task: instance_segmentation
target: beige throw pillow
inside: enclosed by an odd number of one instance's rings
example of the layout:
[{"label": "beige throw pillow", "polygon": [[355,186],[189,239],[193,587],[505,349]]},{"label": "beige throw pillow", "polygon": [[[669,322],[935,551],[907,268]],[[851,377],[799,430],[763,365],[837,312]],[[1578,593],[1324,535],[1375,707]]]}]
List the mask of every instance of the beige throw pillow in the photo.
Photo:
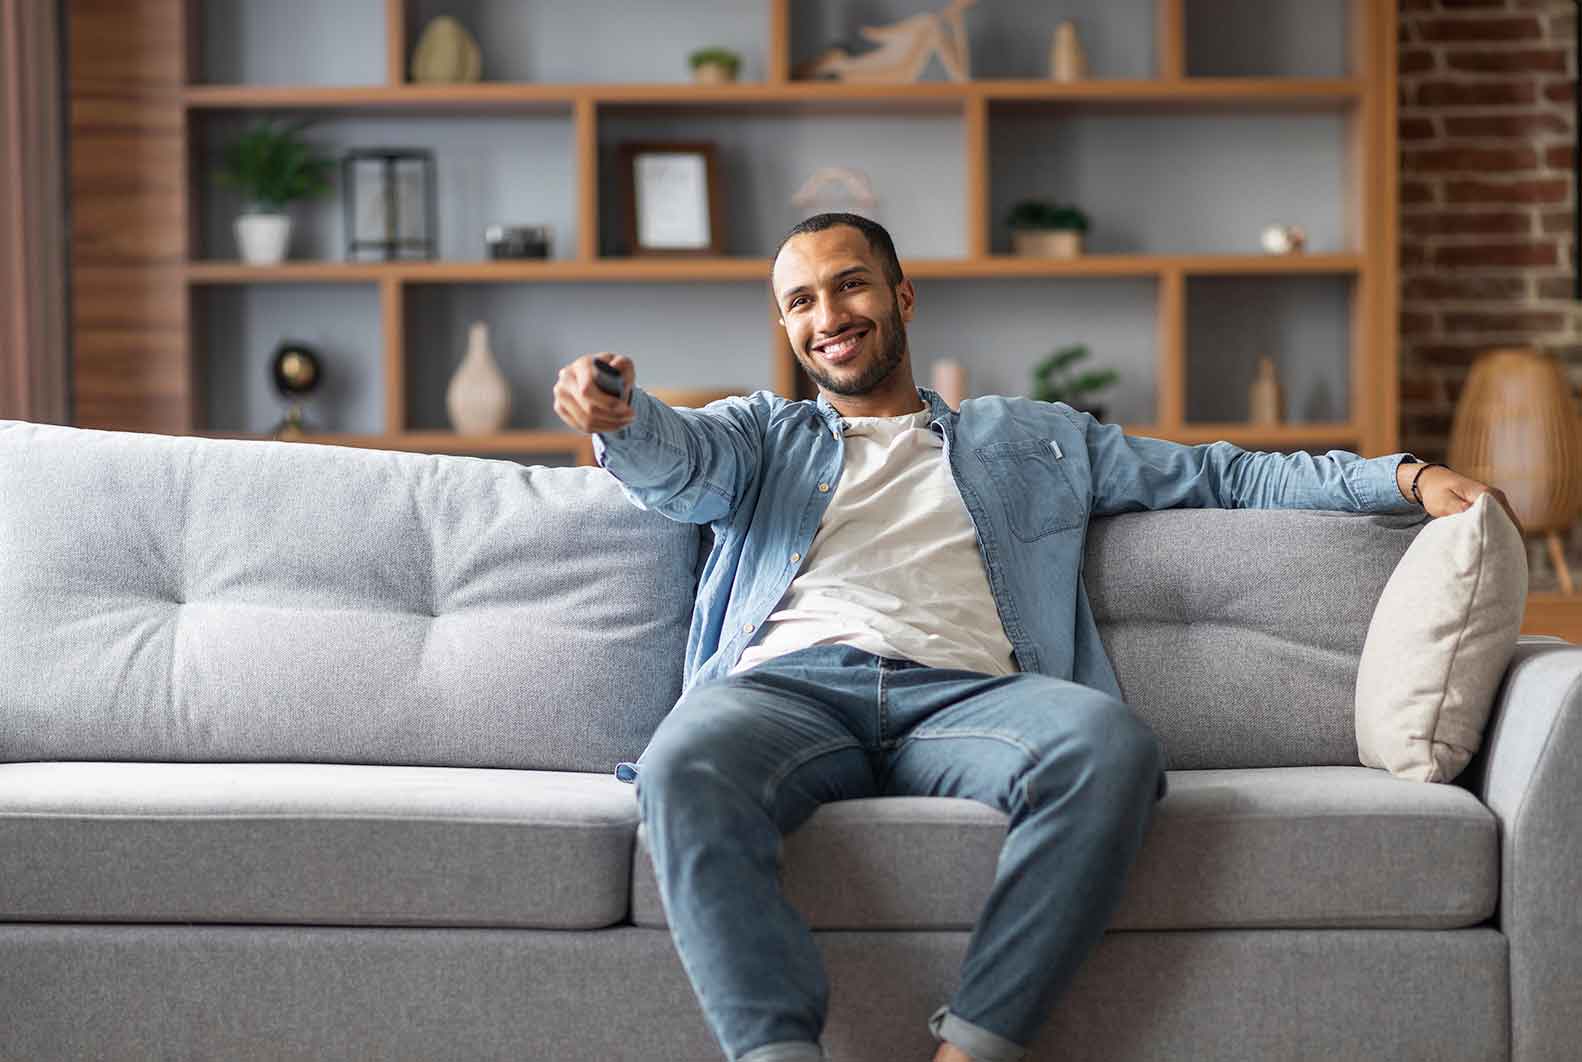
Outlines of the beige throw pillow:
[{"label": "beige throw pillow", "polygon": [[1465,512],[1432,520],[1418,534],[1389,579],[1375,608],[1361,657],[1355,695],[1355,724],[1360,762],[1412,781],[1449,782],[1463,769],[1480,746],[1498,684],[1514,652],[1524,613],[1528,581],[1526,550],[1521,535],[1499,503],[1485,493]]}]

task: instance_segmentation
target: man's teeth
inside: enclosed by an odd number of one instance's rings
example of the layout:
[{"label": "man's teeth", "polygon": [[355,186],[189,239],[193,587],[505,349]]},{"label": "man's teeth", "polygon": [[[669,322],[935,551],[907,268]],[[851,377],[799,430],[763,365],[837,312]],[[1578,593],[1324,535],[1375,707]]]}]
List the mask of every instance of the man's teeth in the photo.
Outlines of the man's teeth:
[{"label": "man's teeth", "polygon": [[858,333],[836,343],[821,348],[826,355],[838,356],[847,352],[851,349],[861,337]]}]

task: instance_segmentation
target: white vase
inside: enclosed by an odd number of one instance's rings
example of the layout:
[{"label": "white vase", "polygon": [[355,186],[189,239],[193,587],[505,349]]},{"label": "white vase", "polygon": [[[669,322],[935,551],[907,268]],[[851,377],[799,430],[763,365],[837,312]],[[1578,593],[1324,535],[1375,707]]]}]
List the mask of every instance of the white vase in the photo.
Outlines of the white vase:
[{"label": "white vase", "polygon": [[281,213],[243,213],[235,219],[235,235],[242,260],[248,265],[267,266],[277,265],[285,259],[291,234],[292,222],[288,214]]},{"label": "white vase", "polygon": [[470,326],[468,348],[462,361],[448,385],[446,399],[447,409],[453,428],[460,434],[490,434],[500,431],[507,421],[511,401],[509,387],[491,352],[487,326],[480,321]]}]

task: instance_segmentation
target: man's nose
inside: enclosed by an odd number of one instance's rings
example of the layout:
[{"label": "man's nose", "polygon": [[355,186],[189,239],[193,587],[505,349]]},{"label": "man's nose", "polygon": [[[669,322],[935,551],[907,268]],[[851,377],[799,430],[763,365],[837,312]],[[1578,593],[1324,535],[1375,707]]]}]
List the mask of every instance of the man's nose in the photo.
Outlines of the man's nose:
[{"label": "man's nose", "polygon": [[839,329],[842,316],[833,303],[827,300],[821,300],[815,308],[814,321],[816,331],[826,337],[835,333]]}]

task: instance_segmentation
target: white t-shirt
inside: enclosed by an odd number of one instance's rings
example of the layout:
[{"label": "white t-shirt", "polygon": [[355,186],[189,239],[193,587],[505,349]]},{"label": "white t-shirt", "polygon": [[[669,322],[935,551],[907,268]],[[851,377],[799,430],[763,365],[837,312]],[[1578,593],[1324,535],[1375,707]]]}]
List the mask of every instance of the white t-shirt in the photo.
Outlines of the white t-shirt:
[{"label": "white t-shirt", "polygon": [[842,476],[813,541],[787,591],[730,673],[740,672],[773,657],[815,645],[846,644],[880,656],[910,659],[933,667],[966,669],[998,676],[1018,671],[995,605],[973,525],[944,456],[943,440],[930,429],[931,412],[925,410],[896,417],[848,417]]}]

